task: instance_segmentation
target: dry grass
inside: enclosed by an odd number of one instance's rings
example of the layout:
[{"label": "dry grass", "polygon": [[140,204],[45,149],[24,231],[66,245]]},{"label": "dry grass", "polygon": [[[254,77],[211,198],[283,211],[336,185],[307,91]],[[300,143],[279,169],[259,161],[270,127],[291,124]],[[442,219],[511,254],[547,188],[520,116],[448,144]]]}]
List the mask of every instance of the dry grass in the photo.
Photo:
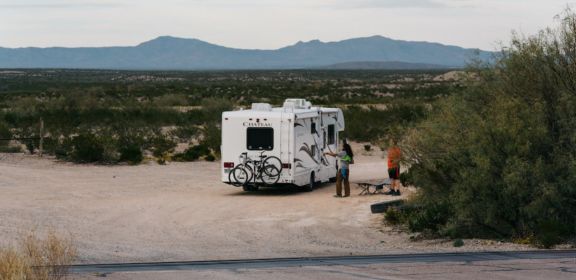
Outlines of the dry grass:
[{"label": "dry grass", "polygon": [[11,248],[0,250],[0,280],[54,280],[65,279],[67,275],[69,265],[73,262],[77,255],[77,250],[71,238],[61,238],[53,231],[49,231],[43,238],[39,238],[35,231],[31,231],[21,239],[18,249]]},{"label": "dry grass", "polygon": [[0,250],[0,279],[5,280],[14,280],[31,279],[27,276],[31,275],[31,269],[23,255],[12,248],[7,248],[9,249]]}]

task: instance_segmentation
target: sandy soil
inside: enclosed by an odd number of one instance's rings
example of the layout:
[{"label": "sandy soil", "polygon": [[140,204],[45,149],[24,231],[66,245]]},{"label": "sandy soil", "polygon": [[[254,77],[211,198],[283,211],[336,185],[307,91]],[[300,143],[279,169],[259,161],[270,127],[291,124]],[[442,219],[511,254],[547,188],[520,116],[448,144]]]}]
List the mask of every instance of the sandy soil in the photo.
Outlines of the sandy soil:
[{"label": "sandy soil", "polygon": [[[353,187],[351,198],[334,198],[334,184],[327,184],[311,193],[282,189],[269,189],[254,193],[247,193],[219,182],[219,163],[200,162],[192,163],[172,163],[168,165],[145,164],[137,166],[109,166],[77,165],[29,156],[2,154],[0,158],[0,246],[14,243],[22,232],[35,227],[40,230],[52,228],[58,231],[72,233],[79,247],[81,262],[122,262],[219,259],[366,254],[455,250],[449,241],[436,240],[412,242],[407,234],[382,226],[382,216],[370,214],[370,203],[393,199],[385,195],[357,196],[360,190]],[[378,180],[386,177],[386,164],[379,151],[369,153],[359,152],[351,171],[352,181]],[[505,250],[523,248],[513,245],[467,239],[466,245],[456,250]]]}]

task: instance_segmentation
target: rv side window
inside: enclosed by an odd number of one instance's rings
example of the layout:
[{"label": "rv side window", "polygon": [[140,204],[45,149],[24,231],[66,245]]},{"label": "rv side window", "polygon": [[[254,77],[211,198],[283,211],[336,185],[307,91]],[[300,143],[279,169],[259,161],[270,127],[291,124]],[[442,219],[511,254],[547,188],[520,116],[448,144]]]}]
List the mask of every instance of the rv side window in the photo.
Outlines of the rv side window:
[{"label": "rv side window", "polygon": [[316,123],[314,122],[312,122],[311,125],[311,134],[313,134],[317,133],[316,127]]},{"label": "rv side window", "polygon": [[274,142],[274,132],[273,128],[263,127],[251,127],[247,129],[247,150],[273,150]]},{"label": "rv side window", "polygon": [[335,144],[336,140],[335,142],[336,137],[335,132],[335,125],[331,124],[332,125],[328,125],[328,144],[331,145]]}]

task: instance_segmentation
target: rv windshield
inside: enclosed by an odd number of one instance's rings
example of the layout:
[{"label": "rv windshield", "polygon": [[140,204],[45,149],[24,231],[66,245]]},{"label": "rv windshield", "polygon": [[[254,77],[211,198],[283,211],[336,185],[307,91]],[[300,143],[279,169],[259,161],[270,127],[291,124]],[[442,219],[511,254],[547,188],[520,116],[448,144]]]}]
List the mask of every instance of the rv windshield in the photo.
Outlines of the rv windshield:
[{"label": "rv windshield", "polygon": [[273,132],[274,132],[273,128],[265,127],[251,127],[247,129],[247,150],[273,150],[274,144],[274,137]]}]

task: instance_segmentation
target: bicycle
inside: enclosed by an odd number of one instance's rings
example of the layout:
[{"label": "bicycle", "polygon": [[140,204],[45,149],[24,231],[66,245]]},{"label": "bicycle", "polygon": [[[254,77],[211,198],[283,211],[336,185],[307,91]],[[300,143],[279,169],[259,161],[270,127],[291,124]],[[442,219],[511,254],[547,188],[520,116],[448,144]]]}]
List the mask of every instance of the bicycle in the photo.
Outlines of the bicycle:
[{"label": "bicycle", "polygon": [[256,186],[260,183],[267,185],[274,185],[279,181],[282,168],[281,160],[275,156],[266,156],[262,151],[259,156],[260,160],[254,160],[248,157],[246,152],[240,155],[240,163],[229,172],[229,181],[236,185],[246,186],[251,184]]}]

